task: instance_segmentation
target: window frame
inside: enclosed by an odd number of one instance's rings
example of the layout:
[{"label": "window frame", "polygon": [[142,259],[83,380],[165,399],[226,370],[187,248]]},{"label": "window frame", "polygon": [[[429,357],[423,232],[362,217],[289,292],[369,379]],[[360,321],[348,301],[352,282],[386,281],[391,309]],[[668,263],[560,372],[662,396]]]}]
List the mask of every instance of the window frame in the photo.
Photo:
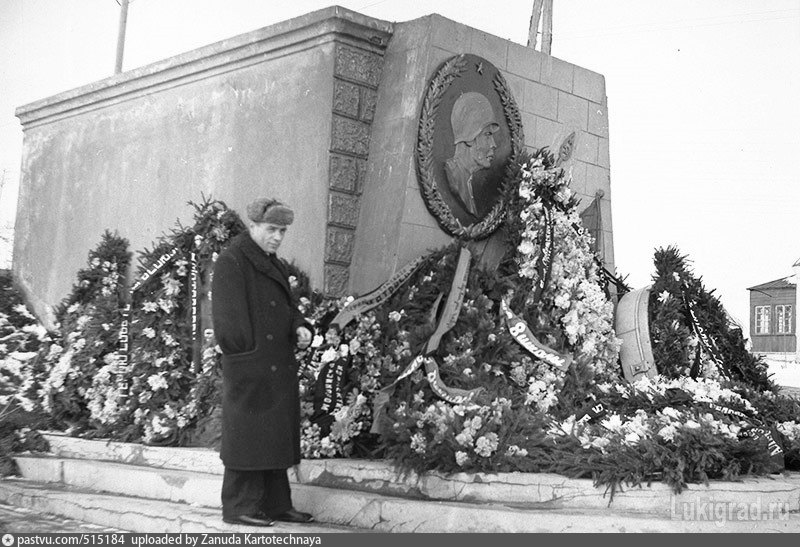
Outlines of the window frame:
[{"label": "window frame", "polygon": [[[771,313],[771,305],[756,305],[754,308],[754,333],[757,335],[770,335]],[[765,316],[766,322],[762,321],[761,324],[758,320]],[[762,315],[758,312],[761,310],[766,310],[766,314]]]},{"label": "window frame", "polygon": [[775,334],[779,334],[784,335],[793,334],[792,322],[794,309],[792,304],[780,304],[775,306],[775,318],[776,316],[775,324],[776,330]]}]

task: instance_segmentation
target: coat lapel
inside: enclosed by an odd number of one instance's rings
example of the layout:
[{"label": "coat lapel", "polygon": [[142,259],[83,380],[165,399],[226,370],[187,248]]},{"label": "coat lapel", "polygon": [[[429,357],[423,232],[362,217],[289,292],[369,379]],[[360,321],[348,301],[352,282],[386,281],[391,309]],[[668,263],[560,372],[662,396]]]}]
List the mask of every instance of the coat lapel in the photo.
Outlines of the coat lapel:
[{"label": "coat lapel", "polygon": [[241,235],[240,245],[244,254],[253,265],[255,269],[265,274],[276,281],[284,290],[291,299],[291,290],[289,286],[286,274],[277,257],[273,255],[271,256],[264,252],[253,240],[247,232]]}]

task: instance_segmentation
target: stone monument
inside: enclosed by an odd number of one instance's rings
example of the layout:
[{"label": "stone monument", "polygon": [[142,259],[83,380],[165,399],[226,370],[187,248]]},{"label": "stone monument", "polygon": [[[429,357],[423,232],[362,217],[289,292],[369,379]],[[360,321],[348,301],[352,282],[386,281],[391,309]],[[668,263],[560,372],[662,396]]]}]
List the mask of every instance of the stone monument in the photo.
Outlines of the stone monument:
[{"label": "stone monument", "polygon": [[[429,209],[419,183],[416,155],[423,104],[430,81],[449,59],[465,59],[471,74],[448,86],[440,108],[448,117],[449,134],[434,135],[435,178],[450,218],[475,232],[497,206],[497,189],[492,182],[518,135],[520,147],[549,147],[556,152],[568,136],[574,134],[574,154],[562,166],[573,171],[573,188],[587,205],[603,189],[604,264],[613,271],[610,199],[607,105],[603,75],[433,14],[410,22],[391,23],[332,6],[20,107],[17,112],[25,134],[14,253],[14,273],[36,313],[43,319],[68,292],[75,274],[107,228],[129,239],[133,250],[145,248],[180,219],[186,221],[193,211],[185,204],[211,195],[239,211],[256,195],[278,196],[295,209],[297,223],[282,247],[283,254],[309,273],[313,286],[335,295],[368,292],[419,255],[449,242],[454,234]],[[499,73],[518,109],[519,131],[504,115],[503,99],[491,82]],[[482,157],[472,164],[457,161],[478,137],[484,139]]]}]

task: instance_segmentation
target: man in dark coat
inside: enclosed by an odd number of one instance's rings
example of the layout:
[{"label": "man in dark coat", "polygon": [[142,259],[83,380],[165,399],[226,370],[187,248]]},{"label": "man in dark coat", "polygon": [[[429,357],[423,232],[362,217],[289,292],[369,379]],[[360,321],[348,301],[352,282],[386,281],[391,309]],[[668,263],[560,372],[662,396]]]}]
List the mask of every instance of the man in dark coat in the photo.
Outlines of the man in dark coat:
[{"label": "man in dark coat", "polygon": [[287,469],[300,462],[300,419],[298,381],[294,347],[306,348],[311,341],[312,331],[293,303],[285,267],[275,254],[294,216],[292,210],[276,200],[261,198],[247,206],[248,232],[235,237],[215,262],[212,292],[212,308],[215,336],[223,354],[222,444],[220,455],[225,467],[222,489],[223,518],[225,522],[258,526],[272,526],[275,520],[294,522],[312,522],[312,515],[293,509]]}]

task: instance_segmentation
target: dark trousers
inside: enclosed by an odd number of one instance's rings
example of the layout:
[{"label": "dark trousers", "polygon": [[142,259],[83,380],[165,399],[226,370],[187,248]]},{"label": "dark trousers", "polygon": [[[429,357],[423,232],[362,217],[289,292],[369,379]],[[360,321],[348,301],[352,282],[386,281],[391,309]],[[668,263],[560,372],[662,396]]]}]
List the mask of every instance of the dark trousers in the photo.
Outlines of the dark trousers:
[{"label": "dark trousers", "polygon": [[261,512],[270,517],[274,517],[292,508],[290,485],[286,469],[245,471],[230,469],[226,467],[224,473],[221,497],[222,496],[223,518],[227,518],[246,515],[252,516]]}]

